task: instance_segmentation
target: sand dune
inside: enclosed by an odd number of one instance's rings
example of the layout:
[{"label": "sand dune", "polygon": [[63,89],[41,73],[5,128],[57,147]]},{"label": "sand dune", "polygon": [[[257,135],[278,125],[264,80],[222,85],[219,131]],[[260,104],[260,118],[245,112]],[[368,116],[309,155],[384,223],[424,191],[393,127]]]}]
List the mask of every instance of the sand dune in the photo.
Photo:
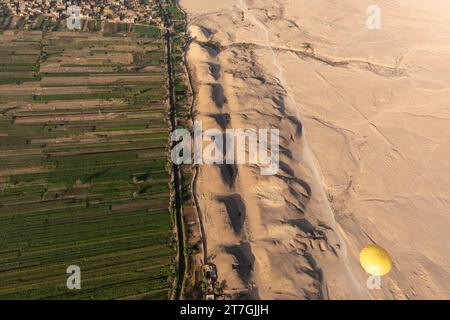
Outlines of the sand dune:
[{"label": "sand dune", "polygon": [[[196,190],[203,215],[208,247],[208,261],[216,264],[220,281],[226,280],[226,292],[234,298],[285,299],[380,299],[450,299],[450,250],[448,246],[450,225],[450,107],[450,12],[446,1],[433,1],[433,5],[415,0],[349,2],[342,0],[315,1],[297,0],[231,0],[219,1],[181,0],[180,4],[187,11],[192,41],[186,54],[196,90],[195,118],[203,122],[203,129],[252,128],[278,128],[280,132],[280,171],[274,176],[262,176],[257,166],[245,165],[200,166]],[[363,245],[374,242],[386,248],[394,259],[393,271],[382,279],[382,290],[369,290],[366,286],[367,275],[358,263],[358,255]],[[370,30],[366,27],[367,7],[373,4],[380,6],[382,13],[382,30]]]}]

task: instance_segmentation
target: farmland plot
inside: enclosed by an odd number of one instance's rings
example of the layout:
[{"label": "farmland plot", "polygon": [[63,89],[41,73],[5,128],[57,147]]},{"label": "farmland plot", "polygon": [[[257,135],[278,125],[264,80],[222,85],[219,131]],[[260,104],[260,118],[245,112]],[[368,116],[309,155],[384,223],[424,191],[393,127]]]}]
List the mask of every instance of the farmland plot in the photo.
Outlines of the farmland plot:
[{"label": "farmland plot", "polygon": [[[157,33],[128,27],[127,34],[52,31],[6,30],[0,36],[0,299],[58,299],[167,298],[174,271],[174,252],[167,153],[168,125],[166,118],[167,75],[163,40]],[[68,290],[66,268],[75,264],[81,268],[81,290]]]}]

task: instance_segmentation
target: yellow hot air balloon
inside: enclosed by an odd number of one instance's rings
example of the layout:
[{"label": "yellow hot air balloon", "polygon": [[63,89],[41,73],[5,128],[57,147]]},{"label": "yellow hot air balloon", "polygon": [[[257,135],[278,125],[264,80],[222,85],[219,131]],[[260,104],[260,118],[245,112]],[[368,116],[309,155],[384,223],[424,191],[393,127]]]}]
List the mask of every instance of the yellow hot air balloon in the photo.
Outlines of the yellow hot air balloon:
[{"label": "yellow hot air balloon", "polygon": [[388,252],[384,249],[377,245],[371,244],[365,246],[360,253],[360,262],[365,271],[370,274],[376,276],[383,276],[389,273],[392,267],[392,260]]}]

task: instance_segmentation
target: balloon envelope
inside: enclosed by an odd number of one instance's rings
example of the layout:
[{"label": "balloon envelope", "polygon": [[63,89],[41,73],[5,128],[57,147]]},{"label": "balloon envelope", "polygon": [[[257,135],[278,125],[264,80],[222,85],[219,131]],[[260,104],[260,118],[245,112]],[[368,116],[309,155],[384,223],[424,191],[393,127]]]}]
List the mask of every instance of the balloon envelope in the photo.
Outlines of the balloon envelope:
[{"label": "balloon envelope", "polygon": [[360,262],[365,271],[370,274],[376,276],[383,276],[389,273],[392,267],[392,260],[389,254],[386,250],[381,247],[377,245],[370,244],[365,246],[360,253]]}]

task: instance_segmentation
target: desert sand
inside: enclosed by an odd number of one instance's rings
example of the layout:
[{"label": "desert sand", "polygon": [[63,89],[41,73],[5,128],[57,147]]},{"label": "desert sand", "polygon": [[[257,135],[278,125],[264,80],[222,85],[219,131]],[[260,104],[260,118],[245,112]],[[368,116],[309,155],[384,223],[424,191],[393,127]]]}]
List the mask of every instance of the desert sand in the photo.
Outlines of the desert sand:
[{"label": "desert sand", "polygon": [[[256,165],[200,166],[195,189],[203,219],[207,248],[207,260],[217,266],[219,280],[232,298],[277,299],[450,299],[450,79],[450,7],[447,0],[348,1],[344,0],[224,0],[220,1],[180,0],[181,7],[186,11],[191,39],[186,56],[196,95],[194,110],[195,119],[203,122],[204,129],[213,128],[276,128],[280,130],[280,172],[274,176],[262,176]],[[394,262],[392,271],[381,279],[381,290],[368,290],[366,283],[368,276],[358,262],[360,249],[371,242],[380,245],[390,253]],[[381,7],[381,29],[368,29],[366,23],[370,4]]]}]

